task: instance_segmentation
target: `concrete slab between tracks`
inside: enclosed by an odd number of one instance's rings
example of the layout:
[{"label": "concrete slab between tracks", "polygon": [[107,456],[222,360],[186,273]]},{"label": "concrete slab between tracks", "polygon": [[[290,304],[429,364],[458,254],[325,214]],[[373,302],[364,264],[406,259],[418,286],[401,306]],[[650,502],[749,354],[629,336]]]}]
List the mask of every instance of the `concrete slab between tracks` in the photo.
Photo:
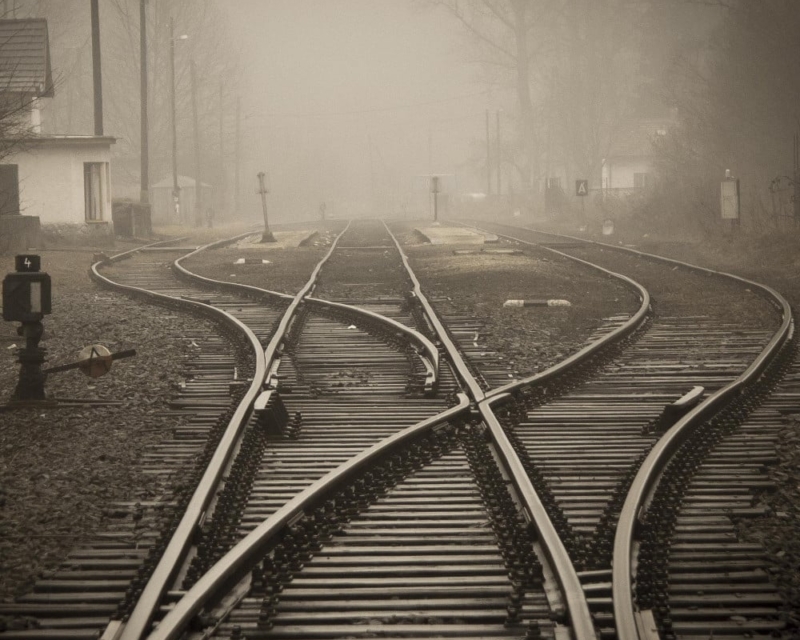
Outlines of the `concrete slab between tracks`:
[{"label": "concrete slab between tracks", "polygon": [[276,231],[272,232],[276,242],[272,243],[261,243],[262,232],[259,231],[242,239],[232,247],[243,250],[266,250],[277,249],[296,248],[305,243],[313,245],[314,241],[314,236],[318,233],[318,229],[306,229],[304,230]]},{"label": "concrete slab between tracks", "polygon": [[429,226],[427,227],[418,227],[414,230],[421,235],[424,239],[434,245],[453,244],[483,244],[486,242],[495,242],[499,239],[493,234],[480,233],[473,230],[460,227],[442,226]]}]

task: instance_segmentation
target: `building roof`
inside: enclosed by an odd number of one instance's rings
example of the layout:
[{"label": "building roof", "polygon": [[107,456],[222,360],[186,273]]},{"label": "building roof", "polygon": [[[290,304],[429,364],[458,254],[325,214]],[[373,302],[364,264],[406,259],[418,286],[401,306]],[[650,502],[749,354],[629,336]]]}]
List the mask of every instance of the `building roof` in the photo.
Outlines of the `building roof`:
[{"label": "building roof", "polygon": [[9,93],[29,95],[40,97],[53,97],[54,91],[51,66],[47,23],[45,19],[22,19],[20,20],[0,20],[0,93]]}]

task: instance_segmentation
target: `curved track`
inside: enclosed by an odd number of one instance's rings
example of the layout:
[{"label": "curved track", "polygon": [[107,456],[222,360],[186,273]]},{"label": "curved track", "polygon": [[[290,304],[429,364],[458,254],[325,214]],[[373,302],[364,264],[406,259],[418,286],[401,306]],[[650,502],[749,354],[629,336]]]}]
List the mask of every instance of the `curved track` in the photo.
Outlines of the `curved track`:
[{"label": "curved track", "polygon": [[[560,406],[551,404],[525,417],[537,431],[556,433],[563,444],[563,430],[588,433],[573,442],[582,449],[606,450],[594,462],[602,468],[617,467],[623,481],[605,485],[613,491],[599,521],[587,520],[586,525],[595,528],[594,538],[585,550],[587,587],[600,619],[621,638],[690,637],[713,635],[791,634],[782,611],[785,606],[774,584],[770,582],[764,549],[759,545],[738,540],[736,523],[743,518],[758,517],[757,495],[771,486],[763,467],[775,458],[776,435],[781,426],[780,411],[795,390],[791,377],[775,395],[769,395],[790,367],[793,320],[788,304],[777,292],[748,280],[629,250],[633,255],[667,263],[675,273],[698,273],[735,282],[749,291],[756,291],[781,314],[775,329],[743,328],[740,323],[698,318],[654,318],[651,328],[614,362],[608,374],[567,395]],[[578,485],[553,456],[554,448],[538,439],[525,447],[533,453],[534,467],[550,486],[561,485],[562,505],[577,497],[570,494]],[[705,386],[705,400],[658,413],[656,403],[648,416],[646,401],[618,391],[641,389],[637,394],[651,396],[670,385]],[[490,229],[529,241],[575,245],[577,240],[494,225]],[[581,256],[617,248],[578,242]],[[580,518],[600,496],[587,500],[585,490],[574,512]],[[567,452],[562,460],[574,462],[577,454]],[[592,414],[599,416],[588,437]],[[608,457],[608,442],[618,442]]]},{"label": "curved track", "polygon": [[[779,331],[664,312],[657,290],[653,315],[649,291],[623,275],[614,260],[605,275],[622,279],[640,295],[640,311],[605,324],[577,354],[534,376],[503,386],[464,339],[474,318],[445,324],[430,304],[401,247],[382,223],[360,222],[342,234],[296,297],[201,277],[191,273],[191,259],[164,248],[133,254],[127,265],[103,271],[142,296],[198,309],[228,326],[233,340],[254,350],[235,364],[211,336],[177,409],[209,424],[213,410],[225,417],[211,448],[199,427],[185,431],[188,441],[153,456],[164,467],[204,449],[204,475],[181,504],[188,507],[147,554],[131,554],[117,589],[128,589],[104,638],[140,638],[166,612],[150,638],[177,638],[191,626],[201,636],[264,638],[415,637],[652,637],[651,627],[667,634],[781,632],[780,600],[765,578],[757,547],[734,542],[732,518],[752,512],[752,492],[766,482],[751,465],[744,448],[758,442],[759,462],[769,462],[768,436],[778,430],[773,416],[792,399],[793,386],[773,400],[762,390],[731,408],[725,399],[769,368],[772,381],[790,365],[770,363],[792,330],[787,306]],[[87,627],[75,618],[52,633],[9,637],[88,637],[119,593],[99,595],[109,586],[107,568],[79,578],[106,608]],[[556,253],[579,253],[588,268],[609,260],[567,238]],[[738,426],[754,407],[765,406],[767,427],[758,433]],[[721,581],[733,573],[747,598],[737,604]],[[714,595],[697,608],[687,604],[698,587]],[[697,286],[682,266],[671,278]],[[65,581],[41,587],[63,592]],[[114,562],[113,546],[99,554]],[[709,429],[695,429],[696,423],[711,419]],[[777,293],[763,292],[780,306]]]},{"label": "curved track", "polygon": [[[384,635],[475,637],[552,635],[571,627],[577,638],[596,637],[578,580],[515,453],[487,405],[481,407],[478,423],[463,412],[468,407],[464,398],[454,410],[408,428],[405,436],[393,436],[334,470],[269,517],[201,577],[152,634],[152,638],[178,637],[181,629],[205,611],[207,623],[232,613],[217,631],[232,637],[326,637]],[[435,334],[461,382],[478,402],[485,398],[409,270],[415,294],[407,304],[420,305],[425,324],[437,330]],[[385,240],[365,244],[383,249]],[[320,579],[329,590],[312,588]],[[493,533],[496,546],[486,546]],[[473,562],[465,558],[478,550]]]}]

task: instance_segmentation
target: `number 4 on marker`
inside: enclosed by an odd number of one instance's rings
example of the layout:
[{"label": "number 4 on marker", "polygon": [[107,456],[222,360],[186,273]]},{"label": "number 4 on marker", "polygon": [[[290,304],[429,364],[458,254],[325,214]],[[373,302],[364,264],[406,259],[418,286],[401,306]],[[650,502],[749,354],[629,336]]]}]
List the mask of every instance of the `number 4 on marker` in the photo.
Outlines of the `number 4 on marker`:
[{"label": "number 4 on marker", "polygon": [[30,260],[26,257],[24,261],[24,264],[26,268],[30,268],[31,264]]}]

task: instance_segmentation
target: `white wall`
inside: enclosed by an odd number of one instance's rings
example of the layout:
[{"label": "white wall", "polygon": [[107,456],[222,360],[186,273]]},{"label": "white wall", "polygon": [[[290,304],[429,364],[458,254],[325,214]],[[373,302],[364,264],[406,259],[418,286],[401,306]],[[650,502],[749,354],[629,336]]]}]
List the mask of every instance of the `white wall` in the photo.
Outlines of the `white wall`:
[{"label": "white wall", "polygon": [[650,160],[645,158],[619,158],[621,159],[607,160],[602,169],[603,187],[608,189],[615,188],[634,189],[634,173],[652,173],[652,166]]},{"label": "white wall", "polygon": [[[2,160],[2,164],[18,164],[19,170],[20,210],[22,214],[39,216],[41,224],[61,222],[85,223],[84,176],[84,162],[110,162],[110,143],[90,143],[72,140],[57,142],[35,142],[27,149]],[[105,196],[107,201],[104,208],[103,220],[111,224],[111,196],[109,183]]]}]

